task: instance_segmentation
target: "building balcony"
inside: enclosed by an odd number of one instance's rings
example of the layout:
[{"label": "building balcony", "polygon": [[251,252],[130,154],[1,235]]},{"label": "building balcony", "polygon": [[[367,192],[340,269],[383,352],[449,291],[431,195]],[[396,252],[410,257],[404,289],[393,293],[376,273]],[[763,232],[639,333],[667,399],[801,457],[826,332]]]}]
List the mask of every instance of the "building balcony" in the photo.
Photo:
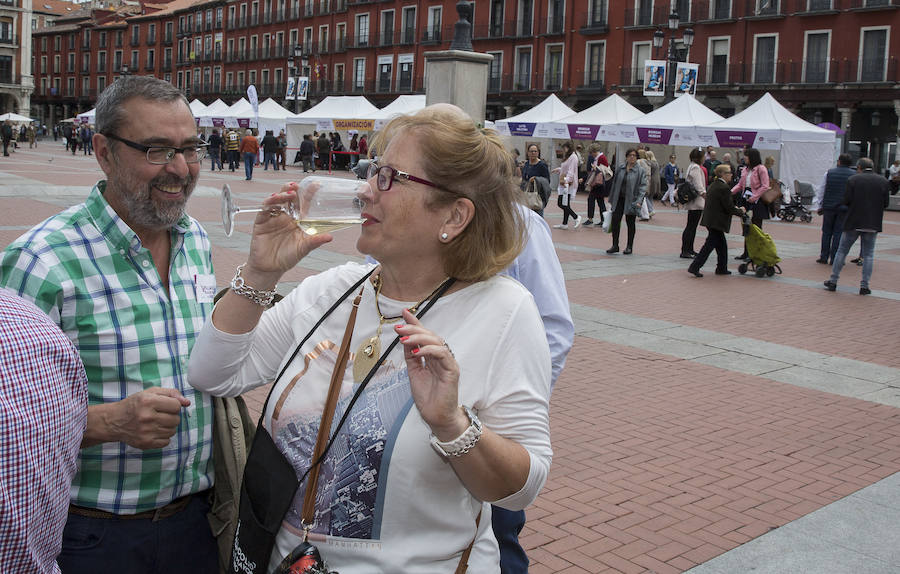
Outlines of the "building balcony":
[{"label": "building balcony", "polygon": [[157,37],[154,35],[150,36],[148,36],[146,40],[146,45],[149,46],[155,46],[157,42]]},{"label": "building balcony", "polygon": [[0,37],[0,46],[5,47],[18,47],[18,38],[14,35],[4,37]]},{"label": "building balcony", "polygon": [[595,14],[581,13],[577,19],[577,21],[586,22],[579,30],[582,35],[605,34],[609,32],[606,10],[602,10]]}]

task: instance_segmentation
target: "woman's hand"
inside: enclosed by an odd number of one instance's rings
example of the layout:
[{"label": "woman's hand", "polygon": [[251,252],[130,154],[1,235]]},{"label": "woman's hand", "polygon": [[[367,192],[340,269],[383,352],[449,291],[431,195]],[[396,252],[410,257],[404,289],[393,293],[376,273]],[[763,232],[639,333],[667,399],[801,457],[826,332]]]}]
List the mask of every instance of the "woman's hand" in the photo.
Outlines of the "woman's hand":
[{"label": "woman's hand", "polygon": [[413,314],[404,308],[403,315],[404,324],[395,326],[395,331],[400,335],[409,376],[412,396],[422,418],[430,427],[439,440],[449,441],[459,436],[469,424],[468,419],[459,407],[458,396],[459,368],[453,354],[442,338],[425,328]]},{"label": "woman's hand", "polygon": [[[299,185],[293,181],[283,185],[280,191],[273,194],[262,202],[264,206],[273,208],[272,212],[264,211],[259,213],[255,219],[246,269],[247,274],[277,276],[276,280],[282,274],[293,267],[312,250],[332,240],[331,234],[307,235],[287,213],[277,211],[278,207],[292,204],[296,212],[302,215],[308,211],[309,200],[303,201],[298,197]],[[313,193],[312,185],[304,190],[303,194]]]}]

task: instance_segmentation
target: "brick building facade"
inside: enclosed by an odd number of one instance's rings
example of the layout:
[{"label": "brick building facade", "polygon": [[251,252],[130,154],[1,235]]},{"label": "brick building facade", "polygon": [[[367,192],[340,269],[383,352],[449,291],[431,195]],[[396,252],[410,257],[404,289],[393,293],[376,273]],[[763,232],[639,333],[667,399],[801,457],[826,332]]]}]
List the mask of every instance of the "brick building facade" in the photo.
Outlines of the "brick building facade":
[{"label": "brick building facade", "polygon": [[[666,47],[655,51],[651,42],[655,30],[663,28],[673,7],[682,19],[676,37],[691,26],[695,40],[689,49],[676,41],[675,50],[699,65],[698,98],[724,116],[739,111],[767,90],[788,107],[810,121],[829,121],[848,129],[847,139],[864,154],[885,157],[895,155],[900,105],[899,37],[891,31],[900,28],[900,0],[674,0],[674,5],[646,0],[477,0],[474,6],[472,33],[474,50],[495,55],[488,81],[488,119],[498,119],[525,110],[553,92],[578,111],[616,91],[645,111],[660,103],[641,96],[641,65],[646,58],[665,58]],[[362,94],[381,107],[400,94],[424,92],[424,52],[448,49],[457,17],[454,3],[399,0],[176,0],[163,4],[145,3],[133,9],[99,10],[34,31],[35,90],[31,113],[48,124],[91,108],[98,92],[122,73],[155,74],[208,104],[217,97],[233,103],[254,83],[261,98],[283,99],[288,72],[287,57],[298,42],[308,54],[311,104],[327,95]]]}]

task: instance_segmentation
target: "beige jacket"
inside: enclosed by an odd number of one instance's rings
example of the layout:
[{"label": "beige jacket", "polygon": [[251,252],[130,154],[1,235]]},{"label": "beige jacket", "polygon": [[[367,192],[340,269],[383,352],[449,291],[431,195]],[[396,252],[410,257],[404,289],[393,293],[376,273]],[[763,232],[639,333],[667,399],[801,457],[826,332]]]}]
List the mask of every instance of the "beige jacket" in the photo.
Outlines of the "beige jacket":
[{"label": "beige jacket", "polygon": [[705,205],[706,185],[706,179],[702,167],[692,161],[685,172],[685,179],[691,182],[698,193],[697,197],[691,201],[684,205],[684,209],[689,210],[703,210]]}]

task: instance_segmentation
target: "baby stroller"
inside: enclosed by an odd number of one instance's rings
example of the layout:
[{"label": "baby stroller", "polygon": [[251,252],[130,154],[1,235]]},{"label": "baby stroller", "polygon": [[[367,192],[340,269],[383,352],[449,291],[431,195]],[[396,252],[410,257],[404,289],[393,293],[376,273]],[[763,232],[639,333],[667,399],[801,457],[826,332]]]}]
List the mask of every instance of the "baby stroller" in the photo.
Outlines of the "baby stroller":
[{"label": "baby stroller", "polygon": [[783,205],[778,212],[778,217],[787,222],[793,222],[798,216],[800,221],[806,223],[812,221],[812,213],[807,206],[811,205],[815,192],[812,184],[801,182],[794,180],[794,192],[789,203]]},{"label": "baby stroller", "polygon": [[781,267],[777,265],[781,260],[778,256],[775,244],[771,237],[762,231],[758,226],[751,224],[749,215],[745,214],[742,218],[743,233],[746,239],[746,244],[749,261],[739,265],[738,272],[743,275],[749,270],[755,273],[757,277],[771,276],[782,273]]}]

